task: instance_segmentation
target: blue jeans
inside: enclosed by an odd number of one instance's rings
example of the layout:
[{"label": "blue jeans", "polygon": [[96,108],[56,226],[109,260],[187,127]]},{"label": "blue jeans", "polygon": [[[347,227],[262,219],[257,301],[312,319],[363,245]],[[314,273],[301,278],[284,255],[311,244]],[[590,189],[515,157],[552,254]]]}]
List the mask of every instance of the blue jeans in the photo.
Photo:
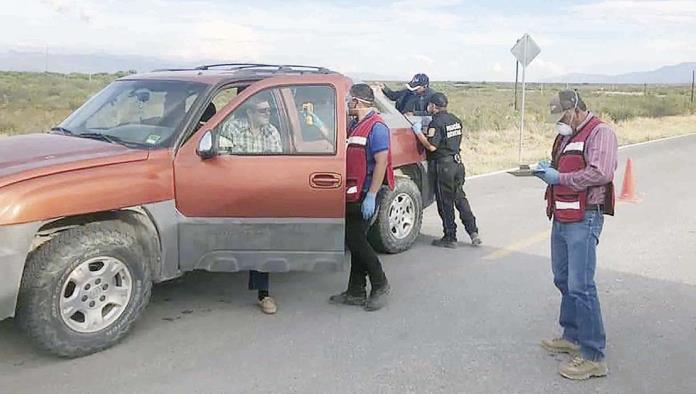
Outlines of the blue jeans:
[{"label": "blue jeans", "polygon": [[551,254],[554,283],[562,294],[559,322],[563,329],[563,338],[580,345],[582,357],[588,360],[597,361],[603,360],[606,341],[600,307],[594,277],[596,265],[596,249],[603,226],[604,217],[600,211],[586,211],[583,221],[572,223],[562,223],[554,220],[552,229],[551,242]]}]

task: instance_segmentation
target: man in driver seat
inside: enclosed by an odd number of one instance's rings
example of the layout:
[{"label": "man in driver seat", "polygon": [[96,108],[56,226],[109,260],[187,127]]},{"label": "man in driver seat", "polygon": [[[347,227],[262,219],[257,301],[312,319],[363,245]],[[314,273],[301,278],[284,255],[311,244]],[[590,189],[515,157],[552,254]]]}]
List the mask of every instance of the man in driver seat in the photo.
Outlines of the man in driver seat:
[{"label": "man in driver seat", "polygon": [[240,117],[236,117],[230,121],[223,124],[220,134],[222,138],[220,142],[220,148],[231,153],[238,153],[242,154],[249,153],[283,153],[281,136],[276,127],[270,123],[270,119],[272,110],[268,100],[261,98],[253,98],[241,109],[245,116]]},{"label": "man in driver seat", "polygon": [[[282,153],[283,151],[280,133],[275,126],[270,123],[272,109],[268,100],[261,98],[252,98],[240,109],[244,116],[235,118],[223,124],[220,133],[220,148],[232,153],[244,154],[249,153]],[[270,282],[269,273],[251,270],[249,274],[248,289],[258,291],[258,304],[263,313],[274,314],[277,310],[277,305],[274,299],[269,296],[269,290]]]}]

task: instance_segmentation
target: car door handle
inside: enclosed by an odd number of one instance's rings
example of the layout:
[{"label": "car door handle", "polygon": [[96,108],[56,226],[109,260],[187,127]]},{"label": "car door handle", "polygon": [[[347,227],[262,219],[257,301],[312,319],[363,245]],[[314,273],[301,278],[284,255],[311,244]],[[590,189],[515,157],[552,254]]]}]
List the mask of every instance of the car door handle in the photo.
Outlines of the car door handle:
[{"label": "car door handle", "polygon": [[315,173],[310,176],[310,183],[311,187],[321,189],[334,189],[340,187],[342,183],[341,175],[333,173]]}]

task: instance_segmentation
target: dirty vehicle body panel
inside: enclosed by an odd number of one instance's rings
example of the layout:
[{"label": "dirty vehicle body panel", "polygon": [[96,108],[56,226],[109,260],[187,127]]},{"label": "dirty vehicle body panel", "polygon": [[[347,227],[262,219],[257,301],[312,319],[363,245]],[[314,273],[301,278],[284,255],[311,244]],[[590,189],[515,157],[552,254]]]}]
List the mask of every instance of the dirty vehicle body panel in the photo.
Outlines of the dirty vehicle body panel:
[{"label": "dirty vehicle body panel", "polygon": [[[25,264],[39,247],[65,231],[94,222],[125,222],[144,251],[153,283],[167,280],[192,270],[230,272],[253,269],[267,272],[308,271],[331,271],[342,268],[346,260],[344,240],[346,121],[345,97],[352,82],[344,76],[321,69],[305,72],[275,68],[232,68],[228,70],[191,70],[160,72],[126,77],[112,84],[132,84],[131,94],[104,99],[95,96],[60,126],[74,124],[85,110],[107,108],[119,100],[138,100],[136,108],[148,139],[122,144],[100,138],[83,138],[70,130],[0,139],[0,320],[15,315]],[[257,94],[266,97],[276,105],[271,119],[282,137],[284,151],[270,155],[221,154],[221,126]],[[384,117],[392,132],[393,162],[399,176],[416,184],[422,196],[421,208],[432,203],[432,191],[428,184],[424,157],[405,117],[389,112]],[[299,108],[304,104],[297,94],[303,89],[330,92],[333,105],[333,134],[324,141],[305,140]],[[143,110],[163,91],[179,83],[190,84],[178,93],[188,107],[161,100],[165,112],[160,118],[144,119]],[[239,92],[207,120],[198,122],[218,92],[231,88]],[[213,136],[217,154],[203,158],[198,149],[208,133]],[[125,123],[112,128],[122,133],[114,137],[138,135],[140,129]],[[179,114],[168,128],[160,125],[172,113]],[[137,88],[142,81],[150,88]]]}]

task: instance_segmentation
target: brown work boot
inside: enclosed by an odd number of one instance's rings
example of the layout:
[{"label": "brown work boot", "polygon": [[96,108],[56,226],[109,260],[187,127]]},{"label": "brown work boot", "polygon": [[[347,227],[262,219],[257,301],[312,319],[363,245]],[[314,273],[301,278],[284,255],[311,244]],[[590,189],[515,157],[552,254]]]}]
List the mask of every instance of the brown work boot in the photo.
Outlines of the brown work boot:
[{"label": "brown work boot", "polygon": [[586,380],[595,377],[602,377],[606,376],[608,372],[608,368],[605,361],[592,361],[585,359],[578,355],[568,362],[560,363],[559,372],[563,377],[574,380]]},{"label": "brown work boot", "polygon": [[580,350],[580,346],[563,338],[555,338],[551,339],[545,339],[541,341],[541,346],[548,351],[555,353],[566,353],[575,355],[579,354]]},{"label": "brown work boot", "polygon": [[267,296],[257,302],[262,312],[266,314],[275,314],[277,311],[277,305],[274,299],[268,296]]}]

